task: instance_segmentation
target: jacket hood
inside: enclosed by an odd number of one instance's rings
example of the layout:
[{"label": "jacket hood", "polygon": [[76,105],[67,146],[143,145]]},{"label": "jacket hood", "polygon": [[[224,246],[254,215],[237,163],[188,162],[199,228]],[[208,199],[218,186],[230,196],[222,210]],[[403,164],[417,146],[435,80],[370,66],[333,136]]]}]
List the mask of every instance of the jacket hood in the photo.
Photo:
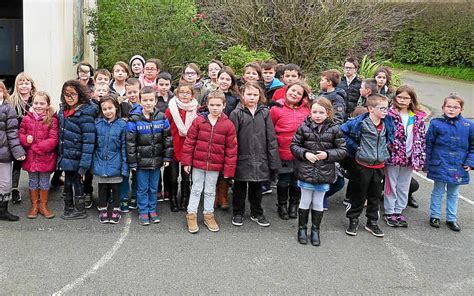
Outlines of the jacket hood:
[{"label": "jacket hood", "polygon": [[266,88],[270,90],[276,88],[282,87],[284,86],[284,82],[283,84],[279,79],[275,78],[274,78],[270,84],[270,85]]},{"label": "jacket hood", "polygon": [[346,97],[346,93],[343,88],[336,87],[334,91],[330,92],[326,92],[322,91],[318,94],[320,95],[328,97],[333,98],[337,95],[341,96],[344,99]]},{"label": "jacket hood", "polygon": [[79,113],[92,116],[95,117],[97,116],[99,110],[97,105],[91,102],[88,103],[84,104],[83,104],[76,108],[76,113]]}]

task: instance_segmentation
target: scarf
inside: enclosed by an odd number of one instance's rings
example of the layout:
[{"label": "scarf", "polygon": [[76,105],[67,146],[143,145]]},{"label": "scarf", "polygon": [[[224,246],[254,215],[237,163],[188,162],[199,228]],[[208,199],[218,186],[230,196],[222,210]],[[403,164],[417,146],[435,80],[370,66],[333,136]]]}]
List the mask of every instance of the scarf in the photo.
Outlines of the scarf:
[{"label": "scarf", "polygon": [[44,112],[40,114],[36,113],[33,109],[31,112],[34,117],[37,121],[41,120],[46,116],[46,112]]},{"label": "scarf", "polygon": [[[177,127],[179,132],[179,136],[185,137],[193,121],[197,116],[197,111],[198,103],[196,99],[192,98],[189,103],[184,103],[179,100],[173,97],[169,102],[169,106],[170,112]],[[184,124],[180,115],[178,108],[186,111],[185,121]]]}]

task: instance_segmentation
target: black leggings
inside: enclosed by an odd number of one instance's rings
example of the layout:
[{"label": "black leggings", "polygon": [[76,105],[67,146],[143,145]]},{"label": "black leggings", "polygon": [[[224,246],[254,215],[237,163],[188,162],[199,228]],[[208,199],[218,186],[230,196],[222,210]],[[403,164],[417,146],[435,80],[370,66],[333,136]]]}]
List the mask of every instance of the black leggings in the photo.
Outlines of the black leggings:
[{"label": "black leggings", "polygon": [[112,204],[113,208],[119,208],[120,206],[120,200],[119,191],[120,183],[99,183],[98,186],[99,201],[98,204],[99,208],[105,208],[107,207],[107,203],[109,199],[109,194],[111,194],[112,198]]}]

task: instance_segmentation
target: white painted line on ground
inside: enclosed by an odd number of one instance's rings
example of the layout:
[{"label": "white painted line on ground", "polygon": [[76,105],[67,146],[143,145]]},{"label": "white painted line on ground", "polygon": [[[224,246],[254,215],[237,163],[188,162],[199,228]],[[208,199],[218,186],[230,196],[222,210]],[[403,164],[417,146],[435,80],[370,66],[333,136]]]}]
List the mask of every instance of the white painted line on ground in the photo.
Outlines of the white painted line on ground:
[{"label": "white painted line on ground", "polygon": [[464,250],[462,248],[458,248],[446,247],[434,244],[428,243],[426,243],[422,241],[411,237],[404,233],[400,232],[397,234],[404,239],[409,241],[418,245],[429,247],[437,249],[445,250],[455,252]]},{"label": "white painted line on ground", "polygon": [[125,221],[125,225],[118,240],[114,244],[112,248],[105,254],[88,270],[75,280],[66,285],[58,291],[52,294],[54,296],[60,296],[70,291],[79,285],[83,283],[86,279],[94,274],[102,267],[110,261],[121,246],[125,240],[129,233],[131,221],[130,215],[127,215]]},{"label": "white painted line on ground", "polygon": [[396,247],[396,246],[391,243],[390,239],[389,239],[385,237],[384,240],[385,245],[387,246],[389,250],[392,254],[399,262],[404,268],[404,270],[409,277],[410,278],[416,280],[414,281],[418,281],[417,273],[416,269],[414,265],[407,254],[401,249]]},{"label": "white painted line on ground", "polygon": [[[424,180],[430,182],[430,183],[434,183],[434,181],[430,179],[427,178],[427,177],[420,173],[415,171],[414,174],[415,174]],[[458,197],[462,200],[472,205],[474,205],[474,201],[459,194]]]}]

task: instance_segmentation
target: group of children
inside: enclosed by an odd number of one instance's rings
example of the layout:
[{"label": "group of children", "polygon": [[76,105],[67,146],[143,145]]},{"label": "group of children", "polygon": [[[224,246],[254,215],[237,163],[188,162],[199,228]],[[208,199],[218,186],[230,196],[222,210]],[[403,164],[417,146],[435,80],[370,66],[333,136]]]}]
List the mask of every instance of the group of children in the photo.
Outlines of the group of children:
[{"label": "group of children", "polygon": [[366,230],[379,238],[384,235],[378,224],[380,200],[384,194],[384,220],[391,227],[408,227],[407,219],[403,212],[407,205],[413,171],[425,170],[435,182],[431,200],[430,226],[440,227],[442,196],[447,191],[447,224],[450,229],[460,231],[456,213],[459,185],[469,183],[468,171],[474,167],[474,128],[472,122],[462,117],[464,100],[453,93],[444,100],[442,117],[433,119],[425,133],[425,117],[413,88],[404,84],[394,91],[390,85],[390,70],[383,68],[377,70],[374,79],[362,80],[357,74],[357,60],[346,58],[343,78],[338,70],[321,72],[320,93],[316,96],[305,82],[301,69],[296,64],[287,64],[281,68],[273,61],[247,64],[239,80],[231,69],[215,59],[208,64],[208,78],[204,78],[198,66],[192,63],[184,67],[178,86],[172,91],[172,75],[161,71],[161,61],[135,55],[128,63],[116,62],[111,73],[103,68],[95,71],[89,63],[80,63],[77,68],[77,79],[66,81],[62,87],[60,110],[55,114],[48,94],[37,90],[31,77],[24,73],[18,74],[12,96],[0,82],[0,219],[14,221],[19,219],[7,211],[8,202],[13,196],[17,203],[22,199],[18,189],[19,165],[28,172],[31,206],[26,217],[35,219],[39,213],[48,219],[55,216],[47,207],[51,173],[55,172],[54,183],[64,171],[63,219],[79,219],[87,217],[86,209],[92,206],[93,178],[98,184],[97,205],[100,223],[119,223],[122,213],[137,208],[141,225],[161,222],[156,206],[159,199],[169,200],[171,212],[186,211],[188,232],[199,232],[197,213],[202,194],[204,198],[204,223],[210,231],[219,231],[219,226],[214,216],[214,208],[229,209],[228,191],[232,184],[232,225],[243,226],[247,196],[250,206],[250,219],[265,227],[270,225],[262,207],[262,195],[271,180],[276,179],[278,216],[284,220],[298,218],[298,242],[308,244],[307,224],[311,213],[310,241],[313,246],[320,246],[320,227],[328,197],[344,187],[344,175],[348,180],[346,195],[347,201],[348,235],[357,235],[360,215],[366,205]]}]

